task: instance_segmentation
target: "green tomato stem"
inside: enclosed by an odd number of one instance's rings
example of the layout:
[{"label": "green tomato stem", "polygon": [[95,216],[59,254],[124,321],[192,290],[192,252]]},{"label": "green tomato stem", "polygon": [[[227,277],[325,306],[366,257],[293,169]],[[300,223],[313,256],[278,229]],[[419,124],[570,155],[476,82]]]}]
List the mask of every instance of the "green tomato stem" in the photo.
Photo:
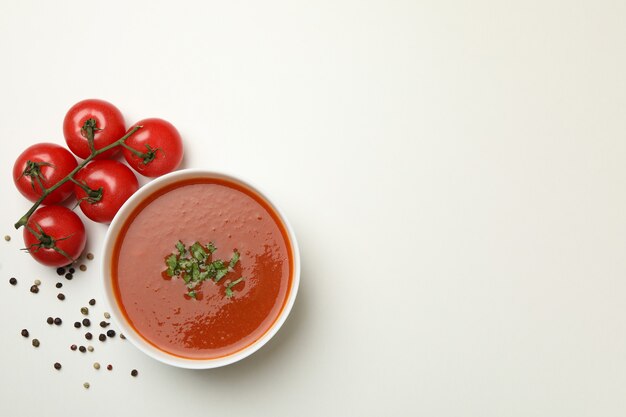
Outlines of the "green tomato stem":
[{"label": "green tomato stem", "polygon": [[97,128],[97,123],[95,119],[91,118],[86,120],[83,125],[81,129],[81,134],[87,139],[89,148],[91,153],[93,153],[96,151],[94,142],[95,130],[101,130]]},{"label": "green tomato stem", "polygon": [[70,176],[70,180],[79,187],[85,191],[86,195],[85,199],[92,203],[98,202],[102,199],[103,191],[103,186],[98,189],[93,189],[89,187],[86,183],[78,181],[74,178]]},{"label": "green tomato stem", "polygon": [[146,155],[146,154],[143,153],[124,143],[121,146],[128,150],[136,156],[141,159],[144,159]]}]

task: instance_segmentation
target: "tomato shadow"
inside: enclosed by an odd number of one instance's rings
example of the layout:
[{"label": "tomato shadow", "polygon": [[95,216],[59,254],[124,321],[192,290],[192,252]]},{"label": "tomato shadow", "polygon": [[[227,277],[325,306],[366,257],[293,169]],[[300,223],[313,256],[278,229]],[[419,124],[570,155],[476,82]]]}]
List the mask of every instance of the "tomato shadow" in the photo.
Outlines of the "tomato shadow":
[{"label": "tomato shadow", "polygon": [[183,152],[183,156],[181,160],[181,162],[176,170],[179,170],[191,168],[191,167],[188,166],[188,157],[187,152]]},{"label": "tomato shadow", "polygon": [[257,351],[248,357],[236,363],[219,368],[204,370],[196,370],[180,369],[168,367],[176,373],[176,377],[182,377],[193,380],[197,383],[212,385],[213,381],[222,390],[234,389],[243,380],[271,380],[273,374],[279,369],[289,366],[283,358],[293,355],[293,351],[299,349],[300,339],[304,336],[310,317],[310,306],[309,293],[307,293],[307,280],[310,275],[303,260],[299,289],[295,302],[288,318],[273,338]]}]

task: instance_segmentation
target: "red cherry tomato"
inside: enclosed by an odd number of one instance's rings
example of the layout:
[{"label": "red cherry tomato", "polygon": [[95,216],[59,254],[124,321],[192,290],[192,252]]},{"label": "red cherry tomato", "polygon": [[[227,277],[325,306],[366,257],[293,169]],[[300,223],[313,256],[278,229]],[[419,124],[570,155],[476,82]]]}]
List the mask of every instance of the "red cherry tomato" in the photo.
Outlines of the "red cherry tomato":
[{"label": "red cherry tomato", "polygon": [[123,150],[123,155],[130,166],[139,173],[148,177],[157,177],[175,170],[181,163],[183,155],[183,150],[182,141],[179,133],[175,127],[170,123],[164,120],[156,118],[149,118],[137,122],[131,129],[135,126],[139,125],[143,127],[125,141],[126,145],[134,150],[134,152],[126,147]]},{"label": "red cherry tomato", "polygon": [[125,164],[112,160],[95,160],[88,164],[76,174],[75,179],[90,189],[89,195],[83,187],[75,185],[74,190],[76,197],[80,202],[80,208],[87,217],[94,221],[109,224],[119,209],[128,198],[138,190],[139,186],[136,176]]},{"label": "red cherry tomato", "polygon": [[23,236],[26,247],[33,258],[42,264],[55,267],[66,265],[78,258],[84,249],[86,241],[85,228],[80,218],[71,210],[62,206],[47,206],[38,209],[31,215],[23,231]]},{"label": "red cherry tomato", "polygon": [[[94,99],[89,99],[78,102],[70,108],[65,117],[63,124],[63,130],[65,139],[68,146],[74,154],[83,159],[87,158],[91,153],[88,141],[88,130],[84,129],[85,123],[90,119],[95,120],[94,137],[94,146],[96,150],[100,149],[114,142],[122,137],[125,133],[125,127],[123,115],[113,104],[102,100]],[[113,157],[120,151],[118,146],[94,158],[97,159],[105,159]]]},{"label": "red cherry tomato", "polygon": [[[33,202],[37,201],[43,193],[42,187],[50,188],[70,173],[77,165],[76,159],[67,149],[52,143],[40,143],[29,147],[18,156],[13,167],[13,179],[17,188],[23,196]],[[73,188],[72,183],[68,181],[55,190],[43,200],[42,204],[55,204],[63,201],[71,195]]]}]

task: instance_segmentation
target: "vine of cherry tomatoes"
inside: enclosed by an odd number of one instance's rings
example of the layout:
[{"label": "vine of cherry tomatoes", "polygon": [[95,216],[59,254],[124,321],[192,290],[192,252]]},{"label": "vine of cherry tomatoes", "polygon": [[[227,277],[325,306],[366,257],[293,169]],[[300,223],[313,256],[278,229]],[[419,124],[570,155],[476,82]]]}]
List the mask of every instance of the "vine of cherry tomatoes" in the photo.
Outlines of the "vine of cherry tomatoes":
[{"label": "vine of cherry tomatoes", "polygon": [[[112,104],[103,100],[89,99],[77,103],[68,110],[63,123],[63,132],[68,149],[53,143],[38,143],[27,148],[17,157],[13,169],[13,180],[19,192],[35,204],[16,224],[16,228],[24,227],[23,235],[26,248],[33,258],[42,264],[56,267],[66,265],[78,258],[84,249],[86,241],[85,227],[81,220],[71,209],[58,205],[73,196],[86,217],[100,223],[110,223],[117,212],[127,199],[139,189],[138,179],[131,169],[146,177],[157,177],[177,169],[183,158],[182,140],[176,128],[169,122],[156,118],[143,119],[126,129],[124,118],[120,110]],[[127,165],[114,159],[119,156],[121,150]]]}]

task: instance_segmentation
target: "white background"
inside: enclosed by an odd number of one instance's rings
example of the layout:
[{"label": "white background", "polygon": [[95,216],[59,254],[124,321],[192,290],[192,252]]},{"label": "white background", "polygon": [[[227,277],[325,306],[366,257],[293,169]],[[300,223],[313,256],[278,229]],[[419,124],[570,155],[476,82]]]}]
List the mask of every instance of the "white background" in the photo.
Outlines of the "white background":
[{"label": "white background", "polygon": [[[366,416],[622,416],[626,414],[626,192],[626,3],[622,1],[538,1],[500,2],[334,1],[218,1],[55,2],[3,1],[0,6],[0,133],[1,235],[9,233],[14,239],[0,244],[0,416],[177,416]],[[66,110],[79,99],[104,98],[119,106],[129,123],[151,116],[166,118],[178,127],[186,143],[184,166],[229,171],[252,179],[270,194],[290,219],[300,241],[303,266],[300,292],[290,319],[270,343],[241,363],[211,371],[183,371],[156,362],[118,338],[83,356],[67,347],[82,340],[71,324],[90,297],[101,298],[96,267],[106,226],[89,224],[89,250],[97,255],[88,270],[63,286],[66,302],[56,300],[56,275],[19,252],[22,235],[11,226],[30,205],[14,189],[9,173],[15,157],[27,146],[43,140],[63,143],[61,125]],[[43,342],[38,350],[18,333],[25,326]],[[48,314],[66,319],[60,328],[45,324]],[[27,291],[35,277],[44,281],[38,296]],[[115,367],[112,373],[90,367],[95,360]],[[98,322],[104,309],[99,303],[92,314]],[[17,288],[7,284],[10,275],[20,279]],[[56,360],[65,365],[60,373],[51,368]],[[128,375],[133,367],[141,372],[135,380]]]}]

